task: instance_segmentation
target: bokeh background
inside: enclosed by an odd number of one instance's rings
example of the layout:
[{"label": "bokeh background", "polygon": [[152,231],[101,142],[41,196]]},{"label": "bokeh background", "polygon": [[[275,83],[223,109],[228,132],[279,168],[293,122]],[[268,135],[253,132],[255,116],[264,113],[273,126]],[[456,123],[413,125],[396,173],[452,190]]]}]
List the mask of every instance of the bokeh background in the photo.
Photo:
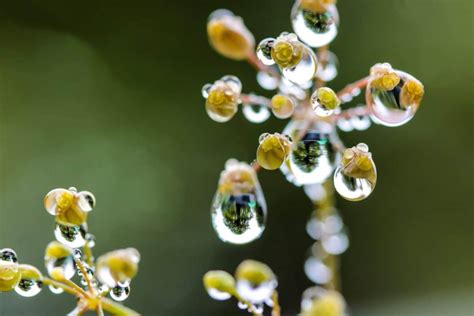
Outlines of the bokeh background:
[{"label": "bokeh background", "polygon": [[[301,292],[311,284],[301,268],[311,241],[303,229],[312,209],[303,192],[286,182],[279,172],[262,172],[260,177],[269,208],[268,226],[262,239],[241,247],[221,243],[210,226],[209,205],[225,160],[230,157],[252,161],[260,133],[281,130],[286,122],[273,119],[261,125],[249,124],[240,113],[228,124],[213,123],[206,115],[200,88],[225,74],[236,74],[243,80],[244,90],[265,93],[256,85],[255,74],[249,65],[224,59],[211,50],[206,40],[205,25],[209,12],[223,6],[242,16],[258,40],[290,29],[289,12],[293,1],[253,0],[229,1],[29,1],[0,1],[0,247],[14,247],[22,261],[41,266],[44,248],[52,238],[53,218],[43,210],[42,196],[52,188],[74,186],[94,192],[99,201],[89,220],[90,231],[97,236],[96,255],[120,247],[135,246],[142,254],[141,269],[127,304],[146,315],[245,315],[231,302],[216,302],[207,297],[200,278],[209,269],[233,270],[242,259],[253,258],[269,263],[279,277],[281,300],[287,315],[298,313]],[[371,147],[379,173],[377,189],[369,199],[359,203],[337,202],[351,233],[351,247],[342,258],[343,291],[355,315],[473,315],[473,279],[473,167],[472,158],[473,44],[472,4],[471,0],[339,1],[341,19],[340,32],[332,47],[340,61],[339,77],[329,85],[336,90],[366,74],[373,63],[387,61],[422,80],[428,93],[415,119],[401,128],[374,127],[367,131],[341,135],[347,145],[365,141]],[[63,315],[74,308],[69,295],[55,296],[47,290],[30,300],[11,293],[0,295],[0,315]]]}]

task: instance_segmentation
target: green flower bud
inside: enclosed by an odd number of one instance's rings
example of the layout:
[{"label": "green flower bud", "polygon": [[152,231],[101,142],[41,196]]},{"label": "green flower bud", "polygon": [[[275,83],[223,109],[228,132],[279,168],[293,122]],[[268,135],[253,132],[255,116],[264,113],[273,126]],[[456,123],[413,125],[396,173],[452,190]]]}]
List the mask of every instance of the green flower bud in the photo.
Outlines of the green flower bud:
[{"label": "green flower bud", "polygon": [[265,282],[272,281],[276,279],[275,275],[269,266],[263,263],[253,260],[244,260],[237,268],[235,274],[237,280],[244,280],[250,282],[251,284],[258,285]]},{"label": "green flower bud", "polygon": [[235,292],[235,281],[232,275],[224,271],[217,270],[215,271],[210,271],[205,274],[203,278],[203,283],[209,295],[213,298],[217,300],[224,300],[230,298]]}]

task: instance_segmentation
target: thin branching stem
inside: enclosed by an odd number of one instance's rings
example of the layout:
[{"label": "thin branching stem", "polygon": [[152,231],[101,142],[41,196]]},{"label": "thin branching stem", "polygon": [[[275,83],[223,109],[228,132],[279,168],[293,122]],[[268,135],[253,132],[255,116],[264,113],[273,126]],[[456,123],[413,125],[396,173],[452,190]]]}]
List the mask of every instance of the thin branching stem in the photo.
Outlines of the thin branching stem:
[{"label": "thin branching stem", "polygon": [[88,292],[92,293],[90,294],[95,294],[94,291],[91,281],[83,264],[81,260],[77,258],[74,258],[75,261],[77,266],[81,272],[82,274],[82,276],[86,282],[88,288]]},{"label": "thin branching stem", "polygon": [[354,91],[354,90],[361,89],[365,88],[369,82],[370,76],[368,76],[348,85],[343,89],[338,92],[337,95],[341,100],[342,101],[344,100],[346,95],[352,95]]},{"label": "thin branching stem", "polygon": [[240,97],[241,102],[246,105],[255,105],[264,106],[270,108],[271,106],[271,100],[265,97],[257,95],[251,94],[241,94]]},{"label": "thin branching stem", "polygon": [[268,73],[274,77],[276,78],[280,78],[280,74],[271,67],[263,64],[258,58],[254,52],[252,52],[247,58],[248,63],[256,70],[259,71],[263,71]]},{"label": "thin branching stem", "polygon": [[280,316],[281,314],[281,308],[279,304],[278,294],[279,293],[275,290],[272,295],[272,300],[273,304],[272,309],[272,316]]}]

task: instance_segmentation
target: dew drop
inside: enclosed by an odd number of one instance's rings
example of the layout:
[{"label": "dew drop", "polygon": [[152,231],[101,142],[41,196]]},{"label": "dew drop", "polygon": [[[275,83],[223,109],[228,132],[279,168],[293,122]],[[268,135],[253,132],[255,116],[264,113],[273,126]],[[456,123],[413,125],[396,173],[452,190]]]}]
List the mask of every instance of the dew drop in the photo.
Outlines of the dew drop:
[{"label": "dew drop", "polygon": [[344,198],[350,201],[358,201],[362,200],[366,198],[371,194],[375,187],[375,182],[372,182],[367,179],[363,178],[357,178],[345,175],[343,171],[344,167],[341,166],[336,169],[334,176],[334,186],[337,192]]},{"label": "dew drop", "polygon": [[347,235],[343,232],[333,234],[326,237],[322,239],[322,243],[321,241],[322,246],[327,253],[335,255],[339,255],[343,253],[348,249],[349,245],[349,239]]},{"label": "dew drop", "polygon": [[221,174],[217,191],[214,197],[211,208],[211,213],[212,225],[218,236],[222,241],[237,244],[244,244],[255,240],[261,236],[265,228],[266,216],[267,211],[264,196],[254,170],[247,163],[240,163],[233,160],[231,162],[226,163],[226,168]]},{"label": "dew drop", "polygon": [[118,285],[111,289],[110,294],[111,298],[116,301],[122,301],[126,300],[129,296],[130,292],[130,288],[129,286],[125,286],[123,287],[119,285]]},{"label": "dew drop", "polygon": [[212,299],[221,301],[230,299],[231,298],[231,294],[224,292],[218,290],[214,288],[207,288],[207,292],[208,294]]},{"label": "dew drop", "polygon": [[399,126],[405,124],[413,118],[420,104],[423,93],[423,85],[416,79],[410,75],[404,72],[395,70],[395,72],[400,78],[399,84],[391,90],[386,90],[373,87],[369,81],[366,91],[366,101],[368,106],[371,111],[373,116],[377,122],[383,125],[391,127]]},{"label": "dew drop", "polygon": [[261,123],[265,121],[271,116],[270,112],[268,108],[264,106],[252,105],[244,105],[242,111],[244,115],[249,122],[256,123]]},{"label": "dew drop", "polygon": [[90,233],[86,234],[86,239],[87,245],[90,249],[91,248],[95,247],[96,243],[95,240],[95,236],[92,234],[88,234]]},{"label": "dew drop", "polygon": [[276,77],[269,72],[265,71],[259,71],[257,74],[257,81],[260,86],[264,89],[269,90],[274,90],[278,88],[279,82],[279,78]]},{"label": "dew drop", "polygon": [[56,287],[52,285],[49,285],[48,287],[50,291],[54,294],[62,294],[64,291],[64,289],[60,287]]},{"label": "dew drop", "polygon": [[350,119],[350,123],[354,129],[359,130],[361,131],[366,130],[371,126],[371,121],[369,117],[367,116],[355,116],[351,118]]},{"label": "dew drop", "polygon": [[246,304],[240,301],[238,301],[238,305],[237,303],[239,309],[245,310],[249,308],[250,307]]},{"label": "dew drop", "polygon": [[17,286],[15,288],[15,292],[20,295],[24,297],[31,297],[35,296],[41,292],[42,288],[42,282],[37,280],[29,279],[21,279]]},{"label": "dew drop", "polygon": [[330,268],[319,259],[312,256],[305,261],[304,267],[305,273],[310,280],[315,283],[320,284],[325,284],[329,282],[332,278],[332,272]]},{"label": "dew drop", "polygon": [[278,284],[276,280],[271,280],[261,283],[257,285],[253,284],[246,280],[238,280],[236,284],[236,289],[239,295],[246,300],[253,304],[261,304],[270,298]]},{"label": "dew drop", "polygon": [[18,262],[17,254],[16,253],[13,249],[8,248],[4,248],[0,250],[0,261],[2,261],[16,263]]},{"label": "dew drop", "polygon": [[61,268],[63,274],[65,279],[69,280],[70,279],[74,276],[76,270],[75,269],[75,264],[74,259],[72,255],[68,256],[59,258],[46,258],[45,261],[45,265],[48,272],[50,276],[54,269],[59,268]]},{"label": "dew drop", "polygon": [[329,44],[337,35],[337,26],[339,19],[337,9],[335,5],[330,5],[325,13],[316,13],[303,9],[300,4],[300,1],[296,1],[291,13],[292,26],[294,31],[303,42],[312,47],[320,47]]},{"label": "dew drop", "polygon": [[323,81],[327,82],[331,81],[337,77],[338,71],[337,69],[338,65],[338,60],[335,54],[327,50],[324,63],[321,59],[318,67],[316,77]]},{"label": "dew drop", "polygon": [[213,85],[209,83],[208,83],[204,85],[201,90],[201,93],[204,98],[207,99],[209,95],[209,93]]},{"label": "dew drop", "polygon": [[306,134],[300,141],[293,145],[292,151],[290,155],[290,169],[299,184],[311,184],[324,182],[332,173],[335,167],[336,162],[339,158],[339,155],[332,145],[329,134],[319,132],[315,130],[309,130]]},{"label": "dew drop", "polygon": [[337,121],[337,126],[341,131],[348,132],[352,131],[354,128],[351,122],[347,119],[343,118],[339,118]]},{"label": "dew drop", "polygon": [[275,61],[272,59],[271,52],[272,47],[275,42],[275,38],[266,38],[259,43],[257,47],[257,52],[256,50],[257,57],[263,64],[269,66],[275,64]]},{"label": "dew drop", "polygon": [[87,230],[85,225],[75,226],[70,226],[57,223],[54,232],[54,234],[57,240],[61,243],[71,248],[79,248],[84,246],[86,242],[85,235],[86,237],[86,230]]},{"label": "dew drop", "polygon": [[313,79],[316,73],[318,65],[316,56],[310,48],[303,44],[303,50],[301,59],[295,66],[291,67],[283,68],[282,72],[286,79],[298,85],[305,84],[309,81]]}]

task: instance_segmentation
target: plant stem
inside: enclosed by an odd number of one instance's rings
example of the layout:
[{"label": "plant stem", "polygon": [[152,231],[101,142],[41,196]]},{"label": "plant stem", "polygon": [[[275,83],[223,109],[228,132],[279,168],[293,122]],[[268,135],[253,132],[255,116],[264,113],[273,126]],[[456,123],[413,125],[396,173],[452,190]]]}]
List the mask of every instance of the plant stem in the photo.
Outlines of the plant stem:
[{"label": "plant stem", "polygon": [[[317,54],[319,65],[319,67],[323,67],[323,68],[327,65],[328,61],[329,51],[329,45],[326,45],[321,47],[317,50]],[[315,88],[319,88],[324,86],[326,83],[325,81],[315,76]]]},{"label": "plant stem", "polygon": [[272,309],[272,316],[280,316],[281,314],[281,309],[279,303],[278,296],[278,292],[275,290],[272,295],[273,306]]},{"label": "plant stem", "polygon": [[139,316],[140,314],[131,309],[120,304],[114,302],[109,299],[103,297],[100,301],[102,305],[103,310],[115,316]]},{"label": "plant stem", "polygon": [[82,294],[75,289],[61,282],[53,280],[49,278],[45,277],[44,276],[42,281],[44,285],[51,285],[62,289],[67,293],[74,296],[80,297]]},{"label": "plant stem", "polygon": [[349,119],[356,116],[365,116],[370,114],[371,112],[367,105],[362,105],[364,106],[359,106],[347,109],[343,111],[338,114],[334,115],[334,119],[342,118]]},{"label": "plant stem", "polygon": [[341,100],[345,98],[343,97],[347,95],[352,95],[353,91],[357,89],[362,89],[366,87],[369,82],[370,76],[367,76],[353,83],[348,85],[343,89],[338,92],[337,95]]},{"label": "plant stem", "polygon": [[88,242],[86,242],[86,244],[84,246],[84,253],[86,261],[86,262],[89,266],[93,266],[92,257],[93,259],[93,254],[92,250],[89,246]]},{"label": "plant stem", "polygon": [[94,291],[94,289],[89,278],[86,270],[80,259],[76,258],[74,258],[75,262],[82,274],[82,276],[85,280],[87,284],[88,290],[91,294],[95,294]]}]

